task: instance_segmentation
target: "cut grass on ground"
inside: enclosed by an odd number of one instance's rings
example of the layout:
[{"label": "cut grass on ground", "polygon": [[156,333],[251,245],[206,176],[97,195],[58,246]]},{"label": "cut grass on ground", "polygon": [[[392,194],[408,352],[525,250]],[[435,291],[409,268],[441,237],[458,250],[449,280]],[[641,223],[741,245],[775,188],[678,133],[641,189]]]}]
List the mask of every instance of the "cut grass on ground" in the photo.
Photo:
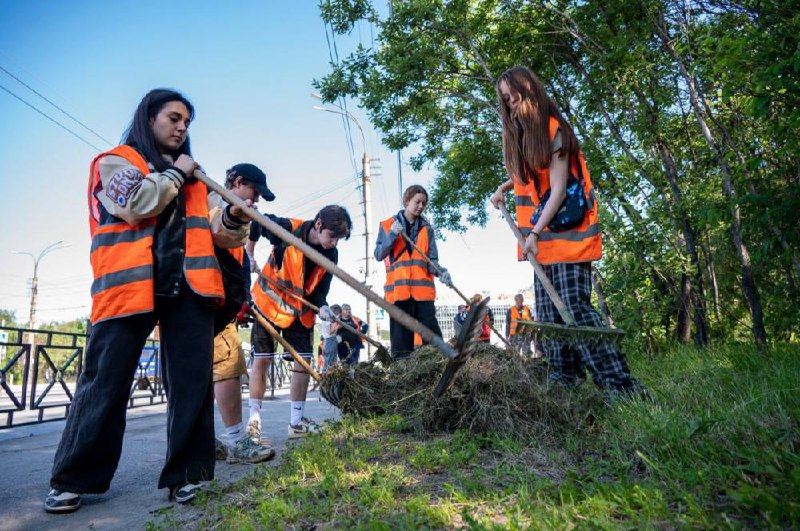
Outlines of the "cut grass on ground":
[{"label": "cut grass on ground", "polygon": [[791,528],[800,525],[800,414],[800,353],[796,346],[774,348],[762,355],[748,346],[727,346],[700,351],[682,347],[657,358],[631,358],[635,374],[653,390],[654,401],[621,402],[597,411],[594,429],[568,432],[561,441],[475,436],[465,432],[421,436],[409,433],[402,417],[348,418],[286,451],[279,467],[259,466],[250,478],[203,496],[199,503],[203,516],[193,524],[198,528],[241,529],[281,528],[404,529],[467,527],[475,529],[601,527]]}]

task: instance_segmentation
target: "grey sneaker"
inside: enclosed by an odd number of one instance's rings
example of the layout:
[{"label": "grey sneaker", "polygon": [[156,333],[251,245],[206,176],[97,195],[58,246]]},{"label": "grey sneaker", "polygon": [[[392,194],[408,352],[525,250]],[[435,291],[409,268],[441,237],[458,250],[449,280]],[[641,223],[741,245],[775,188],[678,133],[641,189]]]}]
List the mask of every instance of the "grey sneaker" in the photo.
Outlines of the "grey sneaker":
[{"label": "grey sneaker", "polygon": [[300,423],[308,428],[308,433],[316,433],[322,430],[322,426],[316,422],[312,419],[306,417],[302,417]]},{"label": "grey sneaker", "polygon": [[215,437],[215,460],[224,460],[228,458],[229,451],[227,446],[219,439]]},{"label": "grey sneaker", "polygon": [[56,489],[52,489],[48,494],[45,500],[44,505],[45,511],[49,513],[67,513],[75,511],[81,506],[81,498],[80,494],[60,490]]},{"label": "grey sneaker", "polygon": [[310,433],[312,433],[307,425],[300,423],[302,424],[294,425],[290,424],[288,428],[288,438],[291,439],[301,438],[304,437]]},{"label": "grey sneaker", "polygon": [[229,449],[227,456],[227,462],[231,464],[238,463],[245,463],[254,464],[272,459],[275,455],[275,451],[271,446],[258,443],[254,443],[251,439],[246,437],[237,442],[233,447]]},{"label": "grey sneaker", "polygon": [[183,504],[193,500],[202,486],[198,484],[188,483],[178,487],[173,487],[170,491],[170,499],[178,503]]},{"label": "grey sneaker", "polygon": [[249,420],[246,430],[248,437],[255,443],[260,444],[261,440],[261,424],[260,419],[254,419]]}]

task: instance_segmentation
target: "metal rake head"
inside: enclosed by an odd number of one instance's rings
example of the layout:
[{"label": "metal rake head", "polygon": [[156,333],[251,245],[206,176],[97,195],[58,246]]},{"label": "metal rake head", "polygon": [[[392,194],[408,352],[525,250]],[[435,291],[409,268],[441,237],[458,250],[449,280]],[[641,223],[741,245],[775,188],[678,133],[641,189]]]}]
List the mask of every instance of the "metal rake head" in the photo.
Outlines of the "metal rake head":
[{"label": "metal rake head", "polygon": [[480,334],[482,324],[488,311],[489,296],[478,303],[473,305],[466,317],[454,347],[457,352],[457,356],[448,360],[442,375],[433,391],[433,396],[439,399],[453,384],[458,372],[474,353],[479,343],[477,339]]},{"label": "metal rake head", "polygon": [[603,343],[619,344],[624,336],[626,331],[620,329],[603,327],[572,326],[547,322],[521,320],[517,322],[517,332],[531,340],[535,339],[560,341],[571,347],[576,347],[580,345],[587,345],[594,348]]}]

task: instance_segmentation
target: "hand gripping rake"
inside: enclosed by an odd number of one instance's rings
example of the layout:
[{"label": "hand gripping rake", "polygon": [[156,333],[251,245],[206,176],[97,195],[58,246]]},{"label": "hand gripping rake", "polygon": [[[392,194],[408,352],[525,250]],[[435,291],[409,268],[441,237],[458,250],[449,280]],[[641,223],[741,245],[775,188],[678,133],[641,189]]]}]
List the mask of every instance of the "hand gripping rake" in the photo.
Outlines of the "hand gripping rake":
[{"label": "hand gripping rake", "polygon": [[[434,268],[438,275],[441,275],[442,271],[410,238],[406,233],[401,231],[400,234],[405,241],[409,244],[422,256],[424,260]],[[510,348],[516,351],[517,349],[502,335],[499,332],[493,325],[489,325],[490,329]],[[451,284],[448,286],[455,291],[467,305],[471,305],[472,301],[455,286]]]},{"label": "hand gripping rake", "polygon": [[[247,216],[260,224],[288,244],[295,246],[307,257],[324,269],[344,282],[360,294],[386,311],[391,317],[410,330],[419,334],[424,341],[431,344],[446,356],[448,360],[447,366],[434,392],[434,396],[438,398],[451,386],[459,368],[471,357],[477,345],[476,339],[479,334],[481,324],[488,310],[486,304],[475,305],[468,314],[455,347],[451,347],[439,336],[398,307],[386,301],[297,237],[250,206],[237,196],[205,175],[202,171],[195,170],[194,175],[201,182],[224,198],[227,202],[240,208]],[[488,298],[481,302],[488,302]]]},{"label": "hand gripping rake", "polygon": [[[543,339],[554,339],[563,340],[572,345],[583,342],[596,343],[603,341],[619,342],[625,334],[624,330],[614,328],[578,326],[575,320],[566,307],[563,301],[546,275],[544,270],[531,254],[527,252],[526,257],[532,266],[537,277],[552,301],[565,325],[536,321],[518,320],[518,330],[530,336],[538,331]],[[504,204],[500,203],[499,208],[521,247],[525,246],[525,240]]]},{"label": "hand gripping rake", "polygon": [[[390,358],[390,354],[384,345],[358,330],[343,322],[334,316],[334,321],[346,330],[364,339],[377,348],[375,355],[378,360]],[[272,288],[288,295],[294,298],[317,314],[319,313],[319,308],[299,295],[290,291],[281,288],[271,279],[259,271],[256,273],[260,279],[269,284]]]}]

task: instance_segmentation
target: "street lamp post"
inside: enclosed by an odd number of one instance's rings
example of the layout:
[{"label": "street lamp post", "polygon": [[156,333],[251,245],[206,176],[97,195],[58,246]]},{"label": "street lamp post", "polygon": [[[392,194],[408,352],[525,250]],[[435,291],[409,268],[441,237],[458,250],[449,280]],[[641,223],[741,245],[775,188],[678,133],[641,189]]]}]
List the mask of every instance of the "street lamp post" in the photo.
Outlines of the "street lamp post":
[{"label": "street lamp post", "polygon": [[53,251],[64,248],[69,246],[69,244],[63,244],[63,241],[58,241],[46,247],[36,256],[30,252],[20,251],[11,251],[12,254],[25,255],[30,256],[34,261],[34,268],[32,280],[30,308],[29,314],[28,327],[30,328],[34,328],[36,312],[36,307],[38,291],[38,266],[42,258]]},{"label": "street lamp post", "polygon": [[[364,236],[365,242],[365,286],[372,290],[372,249],[370,239],[370,229],[372,225],[371,206],[371,185],[370,162],[367,153],[367,149],[364,131],[359,121],[347,110],[336,104],[332,103],[338,110],[317,106],[313,109],[343,116],[352,121],[358,128],[362,138],[363,151],[362,162],[362,188],[363,214],[365,226]],[[367,322],[368,327],[367,334],[372,338],[374,334],[374,325],[372,304],[369,298],[366,302]],[[372,352],[372,345],[367,343],[367,354],[370,359]],[[321,96],[311,93],[312,97],[321,100]]]}]

